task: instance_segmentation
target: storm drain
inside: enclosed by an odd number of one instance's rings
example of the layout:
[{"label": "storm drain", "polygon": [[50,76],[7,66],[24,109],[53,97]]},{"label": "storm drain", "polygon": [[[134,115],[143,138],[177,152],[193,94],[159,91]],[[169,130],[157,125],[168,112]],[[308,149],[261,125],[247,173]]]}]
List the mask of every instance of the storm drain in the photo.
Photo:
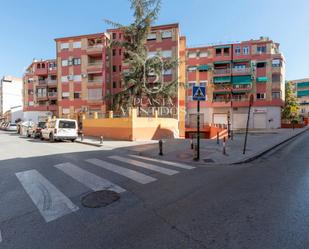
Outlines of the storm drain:
[{"label": "storm drain", "polygon": [[205,163],[214,163],[214,160],[210,158],[205,158],[207,159],[203,159]]},{"label": "storm drain", "polygon": [[102,191],[98,191],[92,192],[83,197],[82,196],[81,202],[84,207],[91,208],[97,208],[104,207],[120,199],[120,195],[117,193],[113,191],[107,190],[100,190]]}]

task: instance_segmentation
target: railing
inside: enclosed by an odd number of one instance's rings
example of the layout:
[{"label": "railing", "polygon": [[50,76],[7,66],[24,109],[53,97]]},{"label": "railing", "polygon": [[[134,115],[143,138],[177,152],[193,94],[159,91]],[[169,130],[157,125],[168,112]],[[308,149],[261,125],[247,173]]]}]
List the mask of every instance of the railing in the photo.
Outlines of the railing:
[{"label": "railing", "polygon": [[88,49],[91,50],[98,50],[103,48],[103,45],[102,44],[99,44],[95,45],[88,45]]},{"label": "railing", "polygon": [[249,68],[234,68],[233,67],[232,72],[236,74],[239,73],[251,73],[251,69]]},{"label": "railing", "polygon": [[50,79],[46,82],[49,84],[56,84],[57,82],[57,80],[52,80]]},{"label": "railing", "polygon": [[214,69],[214,74],[230,74],[231,72],[232,71],[228,68],[226,69]]},{"label": "railing", "polygon": [[47,95],[37,94],[36,97],[39,98],[47,98]]},{"label": "railing", "polygon": [[41,84],[47,84],[47,81],[45,80],[38,80],[38,83]]},{"label": "railing", "polygon": [[231,101],[229,98],[225,99],[221,98],[215,98],[214,97],[213,102],[223,103],[227,103]]},{"label": "railing", "polygon": [[101,61],[89,62],[88,61],[88,66],[101,66],[103,62],[102,59]]},{"label": "railing", "polygon": [[215,86],[214,89],[214,91],[231,91],[231,87],[226,86],[228,87],[221,87]]},{"label": "railing", "polygon": [[48,92],[48,96],[51,97],[57,97],[58,95],[58,93],[56,92]]},{"label": "railing", "polygon": [[88,83],[102,83],[103,79],[104,78],[95,78],[91,79],[88,79]]}]

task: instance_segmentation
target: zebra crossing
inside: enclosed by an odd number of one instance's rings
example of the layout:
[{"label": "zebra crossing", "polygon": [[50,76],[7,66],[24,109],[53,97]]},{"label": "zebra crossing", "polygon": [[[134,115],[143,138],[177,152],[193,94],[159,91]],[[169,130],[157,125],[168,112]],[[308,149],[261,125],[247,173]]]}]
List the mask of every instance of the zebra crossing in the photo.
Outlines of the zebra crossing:
[{"label": "zebra crossing", "polygon": [[[102,169],[110,172],[116,176],[119,175],[128,179],[138,184],[148,184],[159,180],[145,172],[154,172],[159,175],[172,176],[182,172],[179,170],[193,170],[195,167],[184,164],[162,160],[134,155],[127,157],[113,155],[106,158],[113,161],[102,160],[97,158],[89,158],[82,161],[83,166],[88,165],[94,166],[98,169]],[[58,219],[68,214],[78,211],[79,207],[74,203],[52,183],[39,172],[36,170],[32,169],[30,170],[14,173],[21,184],[21,185],[32,201],[46,222],[50,222]],[[109,180],[84,169],[79,165],[81,162],[75,164],[70,162],[65,162],[55,165],[51,168],[58,170],[86,187],[94,191],[103,190],[111,190],[121,194],[126,191],[125,186],[119,186]],[[173,167],[174,169],[167,168],[159,165],[165,165]],[[143,169],[143,173],[137,170]],[[121,166],[116,163],[121,162]]]}]

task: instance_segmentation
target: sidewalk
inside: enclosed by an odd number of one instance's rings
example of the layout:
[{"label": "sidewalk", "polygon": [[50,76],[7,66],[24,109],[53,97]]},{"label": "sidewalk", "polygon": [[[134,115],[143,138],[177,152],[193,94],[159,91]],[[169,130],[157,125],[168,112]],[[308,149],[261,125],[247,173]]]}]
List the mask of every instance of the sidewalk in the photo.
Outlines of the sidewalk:
[{"label": "sidewalk", "polygon": [[[210,165],[217,164],[237,164],[251,161],[264,154],[275,147],[280,145],[286,141],[308,130],[309,127],[294,130],[290,129],[267,130],[261,131],[251,131],[248,135],[246,155],[243,155],[243,149],[245,134],[244,132],[235,133],[233,140],[228,140],[226,144],[226,155],[223,155],[223,152],[222,139],[218,145],[216,140],[208,140],[202,139],[200,145],[200,160],[197,164],[206,164]],[[158,158],[165,160],[185,162],[191,164],[196,162],[192,160],[193,156],[193,149],[191,151],[190,140],[176,139],[174,140],[165,140],[163,146],[163,156],[158,156],[158,143],[145,146],[142,145],[129,148],[130,152],[144,156]]]}]

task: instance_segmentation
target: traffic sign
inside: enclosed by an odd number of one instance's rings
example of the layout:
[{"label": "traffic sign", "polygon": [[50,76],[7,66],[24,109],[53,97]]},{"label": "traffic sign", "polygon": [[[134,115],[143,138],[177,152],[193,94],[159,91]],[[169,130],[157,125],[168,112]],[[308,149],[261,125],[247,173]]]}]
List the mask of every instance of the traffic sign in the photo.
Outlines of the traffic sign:
[{"label": "traffic sign", "polygon": [[193,100],[198,101],[205,101],[206,99],[206,90],[205,86],[193,86],[193,91],[192,89]]}]

